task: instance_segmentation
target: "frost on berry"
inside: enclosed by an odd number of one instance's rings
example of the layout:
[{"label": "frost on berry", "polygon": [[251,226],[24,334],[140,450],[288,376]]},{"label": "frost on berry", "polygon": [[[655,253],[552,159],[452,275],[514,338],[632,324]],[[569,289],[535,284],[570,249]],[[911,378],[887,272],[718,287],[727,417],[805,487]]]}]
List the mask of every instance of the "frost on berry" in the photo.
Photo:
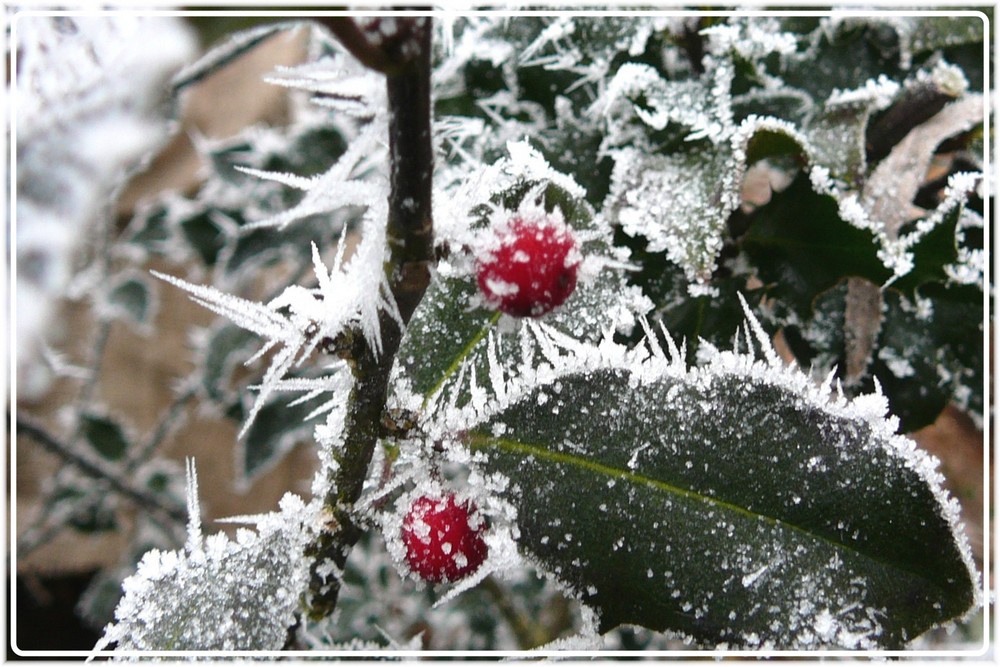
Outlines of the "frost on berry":
[{"label": "frost on berry", "polygon": [[500,311],[518,317],[538,317],[551,311],[565,302],[576,287],[577,275],[582,258],[571,228],[560,220],[550,216],[533,219],[517,216],[506,225],[496,230],[495,245],[479,260],[477,274],[479,287],[489,303]]},{"label": "frost on berry", "polygon": [[425,580],[434,583],[453,582],[464,578],[478,569],[487,558],[488,548],[482,534],[484,526],[476,507],[471,501],[457,502],[455,496],[435,497],[423,495],[413,502],[402,523],[402,539],[405,547],[406,559],[412,571]]}]

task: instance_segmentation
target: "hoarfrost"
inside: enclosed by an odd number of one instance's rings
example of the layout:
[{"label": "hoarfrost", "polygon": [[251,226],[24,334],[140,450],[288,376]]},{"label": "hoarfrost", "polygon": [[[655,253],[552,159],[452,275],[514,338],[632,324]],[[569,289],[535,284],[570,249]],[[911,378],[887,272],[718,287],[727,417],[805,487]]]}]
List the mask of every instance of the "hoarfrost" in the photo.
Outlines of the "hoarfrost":
[{"label": "hoarfrost", "polygon": [[[980,605],[979,579],[968,543],[960,529],[958,503],[945,492],[936,461],[897,432],[898,420],[887,415],[888,403],[877,383],[874,393],[847,399],[840,391],[831,395],[829,381],[821,385],[793,366],[785,366],[764,330],[743,301],[746,323],[747,352],[711,350],[701,365],[689,368],[668,335],[665,350],[648,333],[644,343],[630,350],[607,337],[597,344],[580,343],[541,322],[532,322],[518,335],[529,338],[549,364],[504,380],[502,394],[490,393],[484,401],[459,406],[438,401],[428,406],[423,422],[429,433],[465,432],[504,414],[512,407],[569,377],[587,377],[602,369],[621,369],[637,388],[669,378],[686,386],[709,387],[730,378],[751,386],[780,388],[799,405],[865,428],[865,447],[874,447],[917,475],[934,497],[944,526],[949,526],[958,556],[974,586],[973,609]],[[784,620],[787,625],[771,632],[773,637],[787,637],[790,646],[806,647],[835,645],[846,648],[877,648],[883,629],[878,609],[866,607],[863,577],[854,589],[843,591],[843,599],[828,597],[834,579],[819,578],[815,571],[795,574],[796,600],[828,600],[826,607],[808,605]],[[741,563],[742,574],[735,580],[747,587],[763,586],[773,595],[788,585],[787,578],[805,552],[787,551],[777,542],[762,552],[768,560]],[[802,464],[812,474],[824,474],[829,462],[815,456]],[[683,600],[696,615],[707,600]],[[788,498],[789,506],[806,506],[804,493]],[[619,553],[626,546],[623,538],[606,547]],[[745,646],[764,647],[745,636]],[[608,476],[608,488],[612,488],[616,477]],[[830,577],[840,566],[833,562]],[[711,404],[697,406],[711,412]],[[838,455],[845,458],[851,453],[845,450]],[[694,473],[700,466],[687,466]],[[634,451],[632,459],[641,464]]]},{"label": "hoarfrost", "polygon": [[183,551],[163,552],[156,550],[146,553],[134,574],[123,582],[124,594],[115,611],[115,622],[107,626],[94,651],[238,650],[281,650],[308,582],[309,562],[302,554],[317,525],[318,502],[307,504],[290,493],[280,501],[280,511],[242,519],[256,524],[256,531],[240,530],[234,542],[221,533],[206,538],[201,537],[195,468],[189,461],[188,504],[191,513],[187,546]]},{"label": "hoarfrost", "polygon": [[273,349],[277,350],[260,384],[257,397],[240,432],[241,437],[245,434],[270,395],[278,389],[294,390],[293,384],[281,384],[289,370],[301,364],[323,340],[332,339],[351,326],[357,326],[377,354],[381,349],[379,311],[387,312],[399,321],[399,315],[381,267],[385,229],[372,222],[354,257],[344,265],[344,241],[340,243],[331,269],[327,269],[319,254],[318,248],[313,244],[313,266],[319,286],[313,291],[296,285],[290,286],[266,305],[227,294],[213,287],[195,285],[174,277],[154,272],[156,276],[188,291],[196,302],[229,319],[237,325],[266,339],[265,343],[251,361]]}]

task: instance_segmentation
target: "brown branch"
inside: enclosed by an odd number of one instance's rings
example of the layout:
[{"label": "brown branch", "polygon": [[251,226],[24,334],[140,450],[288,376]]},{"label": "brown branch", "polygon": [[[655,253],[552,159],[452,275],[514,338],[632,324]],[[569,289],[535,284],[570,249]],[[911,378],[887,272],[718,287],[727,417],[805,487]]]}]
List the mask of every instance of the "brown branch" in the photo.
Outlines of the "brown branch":
[{"label": "brown branch", "polygon": [[124,477],[124,472],[108,466],[102,462],[96,461],[71,448],[51,435],[42,427],[19,417],[16,422],[17,432],[28,436],[48,451],[56,455],[89,477],[107,482],[112,489],[141,507],[165,517],[174,522],[184,524],[187,519],[186,508],[166,504],[157,497],[141,487],[137,487]]},{"label": "brown branch", "polygon": [[[373,47],[357,24],[340,20],[325,22],[353,53],[360,53],[362,62],[388,75],[390,189],[387,234],[389,258],[383,269],[404,324],[408,322],[430,282],[430,265],[433,260],[433,227],[431,213],[431,187],[433,172],[430,87],[431,24],[428,18],[397,18],[398,32],[382,42],[383,54],[375,56],[365,50]],[[321,619],[335,611],[340,585],[339,577],[352,548],[364,532],[353,513],[354,504],[360,496],[375,447],[381,434],[381,420],[386,404],[389,375],[404,332],[387,312],[380,312],[381,352],[374,351],[357,331],[353,337],[356,343],[351,352],[355,382],[350,394],[342,448],[333,453],[336,464],[325,504],[332,519],[306,554],[313,559],[308,605],[310,618]]]},{"label": "brown branch", "polygon": [[351,55],[367,67],[390,76],[398,75],[406,69],[420,53],[415,49],[410,47],[421,38],[416,33],[421,29],[419,25],[424,19],[382,16],[352,18],[341,16],[328,16],[316,19],[321,24],[328,28]]}]

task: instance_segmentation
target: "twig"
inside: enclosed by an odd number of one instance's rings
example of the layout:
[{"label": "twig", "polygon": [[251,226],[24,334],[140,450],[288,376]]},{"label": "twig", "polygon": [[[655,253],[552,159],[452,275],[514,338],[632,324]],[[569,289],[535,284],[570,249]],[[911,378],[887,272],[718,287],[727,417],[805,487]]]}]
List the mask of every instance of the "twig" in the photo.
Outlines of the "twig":
[{"label": "twig", "polygon": [[360,62],[369,68],[387,75],[391,78],[404,72],[420,54],[415,50],[406,48],[422,38],[417,34],[421,29],[421,19],[394,19],[393,24],[395,30],[389,34],[384,30],[383,17],[367,17],[363,26],[355,18],[339,16],[318,17],[318,22],[328,28],[345,48]]},{"label": "twig", "polygon": [[[388,260],[384,267],[389,285],[404,324],[408,322],[430,282],[430,266],[433,261],[433,225],[431,215],[431,187],[433,172],[430,87],[431,26],[429,18],[399,18],[397,33],[379,43],[382,54],[375,56],[367,50],[377,48],[353,21],[341,19],[324,21],[364,63],[388,75],[390,189],[387,228]],[[312,562],[308,616],[318,620],[331,615],[336,607],[340,586],[339,575],[363,530],[354,517],[353,508],[361,493],[380,433],[381,416],[385,409],[389,374],[404,331],[385,311],[380,313],[381,353],[374,352],[359,332],[354,336],[353,367],[355,382],[349,397],[343,447],[332,453],[335,463],[325,504],[332,516],[327,528],[306,551]]]},{"label": "twig", "polygon": [[172,521],[183,523],[187,520],[186,511],[183,507],[167,505],[144,489],[135,486],[127,480],[122,478],[122,473],[88,457],[74,450],[51,435],[43,428],[22,418],[18,418],[16,424],[17,431],[30,437],[48,451],[58,456],[75,467],[87,476],[107,482],[110,487],[139,506],[168,518]]},{"label": "twig", "polygon": [[537,624],[532,623],[530,617],[517,609],[510,599],[507,591],[491,576],[487,576],[482,583],[483,587],[490,595],[501,614],[510,626],[517,640],[520,649],[525,650],[535,648],[549,642],[548,632]]}]

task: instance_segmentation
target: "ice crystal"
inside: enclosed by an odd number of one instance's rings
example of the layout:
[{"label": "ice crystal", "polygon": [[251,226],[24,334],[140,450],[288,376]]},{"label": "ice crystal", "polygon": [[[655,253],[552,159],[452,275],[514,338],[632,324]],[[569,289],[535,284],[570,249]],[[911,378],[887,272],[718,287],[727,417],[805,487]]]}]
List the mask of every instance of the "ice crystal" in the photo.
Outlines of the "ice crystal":
[{"label": "ice crystal", "polygon": [[219,533],[205,538],[201,535],[195,468],[189,462],[188,501],[190,516],[188,541],[183,551],[149,551],[142,559],[135,574],[124,581],[124,596],[115,610],[115,622],[107,626],[94,651],[241,650],[281,650],[308,580],[309,564],[302,553],[315,528],[318,504],[307,504],[289,493],[281,500],[279,512],[242,518],[242,522],[255,524],[256,530],[239,529],[234,541]]},{"label": "ice crystal", "polygon": [[352,259],[344,263],[343,256],[345,245],[341,242],[331,270],[326,268],[315,245],[313,249],[313,266],[319,286],[312,290],[296,285],[289,286],[282,293],[266,304],[254,302],[231,295],[212,287],[192,284],[177,278],[153,272],[159,277],[191,293],[193,300],[230,320],[237,325],[264,338],[265,342],[254,359],[273,349],[277,349],[258,389],[258,395],[241,431],[241,435],[246,433],[260,409],[276,389],[290,390],[297,385],[281,383],[289,371],[303,362],[323,340],[334,339],[350,327],[357,327],[377,354],[381,349],[379,312],[385,312],[399,320],[399,315],[381,268],[384,232],[377,224],[371,234],[366,236]]},{"label": "ice crystal", "polygon": [[[975,589],[979,580],[967,541],[962,535],[957,502],[946,493],[936,461],[898,433],[897,419],[887,416],[888,402],[876,383],[875,393],[848,398],[833,383],[832,373],[822,385],[782,361],[765,331],[743,301],[746,323],[734,351],[707,350],[705,363],[690,368],[666,331],[662,348],[647,326],[646,342],[632,349],[616,343],[609,335],[598,344],[580,342],[538,322],[520,330],[521,344],[535,347],[535,363],[508,367],[498,351],[490,355],[488,378],[482,380],[471,366],[438,391],[427,406],[422,426],[430,438],[448,439],[450,433],[477,432],[477,425],[502,423],[505,418],[523,419],[525,401],[534,402],[558,419],[562,382],[576,382],[612,368],[623,373],[631,392],[641,394],[645,387],[676,388],[679,395],[686,386],[699,396],[711,387],[734,386],[777,389],[794,409],[822,415],[866,434],[860,451],[834,435],[830,445],[845,462],[871,448],[909,471],[929,489],[946,530],[950,529],[959,559]],[[762,649],[777,636],[786,647],[836,646],[855,649],[878,648],[884,628],[878,608],[866,604],[863,580],[847,589],[835,581],[838,564],[820,574],[806,566],[801,555],[774,533],[774,543],[735,544],[729,557],[736,565],[732,579],[746,588],[762,587],[769,596],[790,584],[797,591],[791,599],[809,601],[769,631],[768,638],[744,636],[738,645]],[[539,543],[576,548],[574,533],[558,528],[558,516],[549,523],[555,531]],[[707,614],[712,605],[709,590],[682,603],[692,615]],[[572,457],[577,446],[569,441],[552,445],[554,455]],[[468,384],[476,398],[462,405],[454,400],[462,384]],[[718,407],[701,398],[689,407],[697,413],[711,414]],[[644,474],[642,441],[631,454],[638,474]],[[574,394],[573,410],[582,410],[599,405]],[[628,551],[631,538],[626,535],[608,547],[613,551]],[[675,405],[680,396],[645,393],[657,401]],[[688,460],[686,468],[693,476],[701,464]],[[790,495],[787,502],[794,506],[803,502],[802,495]],[[543,457],[550,450],[524,445]],[[508,482],[516,495],[520,480],[512,478]],[[808,462],[803,465],[815,472],[822,463]],[[673,425],[680,431],[691,427],[682,421]],[[545,513],[533,508],[534,522]],[[611,419],[628,419],[611,410]],[[499,340],[491,339],[488,345],[499,349]],[[569,568],[569,556],[558,562]],[[982,602],[975,592],[974,609]],[[617,478],[611,477],[607,482],[611,489]],[[585,566],[573,561],[575,571]],[[601,396],[597,388],[590,395]]]}]

